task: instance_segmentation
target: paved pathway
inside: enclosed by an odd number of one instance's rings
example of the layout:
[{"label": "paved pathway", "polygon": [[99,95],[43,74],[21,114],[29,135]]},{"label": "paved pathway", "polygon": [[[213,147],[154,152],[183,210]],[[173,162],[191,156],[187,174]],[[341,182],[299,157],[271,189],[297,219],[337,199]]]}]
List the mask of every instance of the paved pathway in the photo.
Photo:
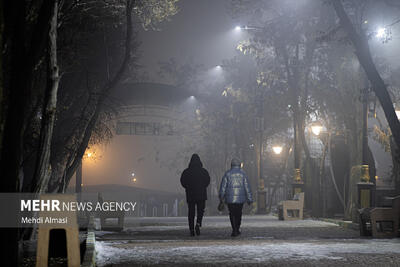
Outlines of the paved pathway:
[{"label": "paved pathway", "polygon": [[291,221],[280,221],[274,216],[244,216],[242,226],[242,235],[231,239],[229,220],[226,216],[215,217],[206,217],[203,224],[201,237],[189,237],[185,218],[128,218],[124,231],[120,233],[102,232],[96,232],[97,262],[99,266],[154,266],[158,265],[167,266],[293,266],[358,266],[400,266],[400,239],[383,240],[360,238],[358,232],[350,229],[345,229],[334,224],[313,220]]}]

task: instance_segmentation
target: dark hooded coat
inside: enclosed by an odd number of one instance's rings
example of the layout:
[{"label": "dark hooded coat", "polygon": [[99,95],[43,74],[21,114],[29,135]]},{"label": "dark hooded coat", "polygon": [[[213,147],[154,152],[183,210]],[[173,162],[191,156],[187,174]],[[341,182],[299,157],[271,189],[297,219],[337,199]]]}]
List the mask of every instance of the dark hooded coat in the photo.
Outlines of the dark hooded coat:
[{"label": "dark hooded coat", "polygon": [[180,180],[182,185],[186,191],[186,196],[187,202],[191,202],[202,201],[207,200],[207,193],[206,189],[210,183],[210,177],[208,171],[201,166],[203,166],[199,156],[197,154],[193,154],[190,161],[188,168],[184,170],[181,176]]}]

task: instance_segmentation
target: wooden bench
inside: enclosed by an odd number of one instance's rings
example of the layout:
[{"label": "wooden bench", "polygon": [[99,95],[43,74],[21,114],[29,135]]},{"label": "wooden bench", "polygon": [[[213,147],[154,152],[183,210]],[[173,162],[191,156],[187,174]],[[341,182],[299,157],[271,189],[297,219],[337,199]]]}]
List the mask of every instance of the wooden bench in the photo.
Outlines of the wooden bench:
[{"label": "wooden bench", "polygon": [[304,197],[304,192],[302,192],[294,195],[293,200],[289,200],[283,201],[278,204],[279,219],[282,220],[301,220],[303,219]]},{"label": "wooden bench", "polygon": [[398,234],[400,215],[400,196],[393,197],[395,198],[390,198],[392,203],[392,207],[381,207],[373,208],[370,212],[371,230],[373,238],[374,237],[380,238],[384,238],[397,237],[399,233]]},{"label": "wooden bench", "polygon": [[[100,222],[100,226],[101,230],[110,231],[122,231],[123,229],[124,220],[125,212],[123,211],[101,211],[100,213],[99,211]],[[113,219],[111,218],[115,218],[119,219],[117,225],[107,225],[106,223],[106,219]],[[104,201],[102,196],[101,193],[98,193],[98,202],[102,205]]]}]

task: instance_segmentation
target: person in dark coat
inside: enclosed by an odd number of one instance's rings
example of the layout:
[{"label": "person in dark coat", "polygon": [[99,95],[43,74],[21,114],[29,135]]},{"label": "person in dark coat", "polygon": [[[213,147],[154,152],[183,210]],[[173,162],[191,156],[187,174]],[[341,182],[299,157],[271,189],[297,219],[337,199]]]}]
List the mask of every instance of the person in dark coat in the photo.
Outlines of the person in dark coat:
[{"label": "person in dark coat", "polygon": [[240,229],[242,214],[243,205],[246,201],[250,206],[253,201],[251,189],[246,173],[241,169],[241,161],[235,158],[231,162],[231,169],[226,172],[222,178],[219,193],[219,197],[221,202],[227,203],[229,211],[229,215],[231,223],[232,228],[232,232],[231,236],[235,237],[236,236],[240,235]]},{"label": "person in dark coat", "polygon": [[[200,236],[200,228],[202,224],[202,220],[204,212],[205,206],[205,202],[207,199],[207,193],[206,189],[210,183],[210,177],[208,172],[203,166],[199,156],[197,154],[193,154],[190,161],[188,168],[184,170],[181,176],[181,184],[185,189],[186,193],[186,197],[188,205],[188,220],[190,232],[191,237],[195,235],[195,233]],[[197,207],[197,215],[196,226],[194,226],[195,211]]]}]

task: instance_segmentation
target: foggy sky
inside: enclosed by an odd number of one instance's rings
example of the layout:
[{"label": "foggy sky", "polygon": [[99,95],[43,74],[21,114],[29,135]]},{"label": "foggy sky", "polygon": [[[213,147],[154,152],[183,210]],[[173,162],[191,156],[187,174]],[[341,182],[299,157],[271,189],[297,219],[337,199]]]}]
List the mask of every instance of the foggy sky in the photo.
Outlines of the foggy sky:
[{"label": "foggy sky", "polygon": [[222,60],[230,58],[234,56],[236,46],[241,38],[240,34],[233,30],[237,23],[229,14],[229,0],[182,0],[178,2],[180,9],[179,13],[171,18],[171,21],[163,23],[159,26],[161,31],[147,31],[141,30],[139,33],[139,38],[142,43],[141,50],[141,57],[139,62],[149,73],[152,81],[161,81],[157,74],[157,63],[160,61],[165,61],[172,57],[177,59],[180,62],[186,62],[192,60],[196,63],[202,64],[206,67],[211,67],[221,64]]},{"label": "foggy sky", "polygon": [[[235,47],[243,36],[234,31],[236,24],[229,14],[228,5],[229,0],[179,0],[180,12],[168,21],[159,25],[160,31],[144,30],[139,31],[139,38],[141,42],[139,63],[149,75],[152,82],[166,82],[157,76],[158,62],[174,58],[180,63],[192,60],[197,64],[202,64],[207,68],[221,64],[222,60],[233,57],[235,53]],[[173,192],[184,192],[180,184],[180,174],[177,173],[187,167],[190,158],[180,158],[176,159],[181,140],[176,137],[124,136],[114,136],[110,143],[100,150],[101,157],[95,161],[85,160],[83,166],[83,186],[97,184],[120,184]],[[132,183],[130,174],[135,171],[137,183]],[[177,162],[181,170],[167,165],[172,162]],[[210,177],[217,180],[221,177]],[[74,179],[69,185],[74,185]]]},{"label": "foggy sky", "polygon": [[[148,74],[152,82],[165,82],[157,74],[159,61],[165,61],[170,58],[174,58],[181,63],[193,60],[194,63],[199,63],[210,68],[219,64],[225,59],[232,58],[235,54],[235,48],[239,41],[245,38],[244,34],[233,30],[236,25],[244,25],[230,17],[228,7],[229,0],[180,0],[179,4],[180,10],[178,14],[172,17],[170,21],[159,25],[160,31],[139,31],[139,39],[142,43],[140,49],[141,55],[139,63]],[[102,158],[96,162],[85,162],[83,167],[83,184],[122,184],[174,192],[183,192],[179,182],[180,175],[172,168],[164,165],[176,156],[180,140],[175,137],[168,137],[160,139],[140,136],[116,136],[104,149]],[[379,51],[385,59],[398,68],[400,62],[399,43],[400,37],[394,36],[393,40],[387,44],[383,44],[376,41],[371,41],[371,49],[373,53]],[[138,180],[136,184],[131,183],[130,172],[135,172]],[[188,159],[178,159],[182,168],[187,167]],[[380,20],[383,26],[392,20]],[[393,31],[398,33],[399,23]],[[218,181],[219,177],[210,177]]]}]

